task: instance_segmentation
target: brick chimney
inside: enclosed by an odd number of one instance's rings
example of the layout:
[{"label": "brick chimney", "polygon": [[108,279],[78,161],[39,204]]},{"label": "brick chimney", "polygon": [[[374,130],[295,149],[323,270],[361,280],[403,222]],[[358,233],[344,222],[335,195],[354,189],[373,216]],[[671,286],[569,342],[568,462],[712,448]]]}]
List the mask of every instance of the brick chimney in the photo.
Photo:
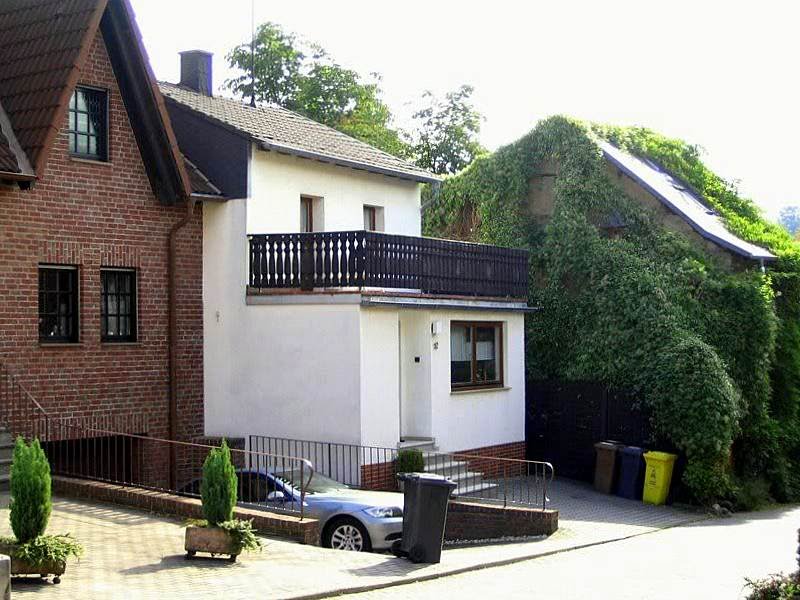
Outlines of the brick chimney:
[{"label": "brick chimney", "polygon": [[212,53],[200,50],[190,50],[188,51],[180,52],[181,66],[180,84],[183,86],[208,96],[212,96]]}]

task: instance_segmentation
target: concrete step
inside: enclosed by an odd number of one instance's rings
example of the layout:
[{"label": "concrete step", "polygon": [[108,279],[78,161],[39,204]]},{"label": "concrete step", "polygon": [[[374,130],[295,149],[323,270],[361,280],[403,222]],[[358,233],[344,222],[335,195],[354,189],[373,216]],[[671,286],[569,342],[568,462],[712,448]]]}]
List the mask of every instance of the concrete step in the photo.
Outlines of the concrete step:
[{"label": "concrete step", "polygon": [[426,472],[439,474],[448,478],[450,475],[468,472],[466,462],[449,460],[441,457],[438,460],[430,457],[426,457],[425,464],[425,468]]},{"label": "concrete step", "polygon": [[6,458],[0,459],[0,490],[7,490],[9,486],[9,482],[10,470],[12,462],[10,458],[4,459]]},{"label": "concrete step", "polygon": [[461,484],[454,490],[453,495],[455,496],[466,495],[498,487],[498,485],[496,484],[483,481],[477,481],[473,483],[465,483]]},{"label": "concrete step", "polygon": [[398,450],[415,449],[419,450],[422,452],[434,452],[438,449],[435,444],[435,440],[430,438],[405,438],[398,443]]},{"label": "concrete step", "polygon": [[0,429],[0,448],[7,446],[13,447],[14,443],[14,439],[12,435],[4,429]]}]

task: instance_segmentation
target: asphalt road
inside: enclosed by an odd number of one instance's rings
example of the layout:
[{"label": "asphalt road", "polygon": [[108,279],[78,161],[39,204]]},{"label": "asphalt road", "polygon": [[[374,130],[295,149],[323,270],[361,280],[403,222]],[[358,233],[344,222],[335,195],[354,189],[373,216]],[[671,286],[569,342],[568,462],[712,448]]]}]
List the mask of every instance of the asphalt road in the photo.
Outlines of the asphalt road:
[{"label": "asphalt road", "polygon": [[556,598],[560,600],[610,598],[617,600],[665,599],[733,599],[746,597],[745,578],[759,578],[776,572],[796,570],[797,531],[800,526],[800,508],[795,507],[739,515],[725,519],[713,519],[643,535],[631,539],[563,553],[501,567],[484,569],[440,579],[347,596],[348,600],[371,600],[421,598],[467,599],[478,598],[504,599]]}]

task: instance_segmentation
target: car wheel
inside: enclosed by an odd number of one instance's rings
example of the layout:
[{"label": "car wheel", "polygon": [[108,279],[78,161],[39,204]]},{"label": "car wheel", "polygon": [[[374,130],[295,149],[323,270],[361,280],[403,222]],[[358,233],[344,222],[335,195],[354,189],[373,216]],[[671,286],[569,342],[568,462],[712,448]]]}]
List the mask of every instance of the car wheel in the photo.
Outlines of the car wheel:
[{"label": "car wheel", "polygon": [[360,522],[353,518],[349,517],[343,517],[334,520],[325,528],[325,532],[323,536],[323,546],[330,548],[340,550],[356,551],[358,552],[371,550],[371,541],[365,528]]}]

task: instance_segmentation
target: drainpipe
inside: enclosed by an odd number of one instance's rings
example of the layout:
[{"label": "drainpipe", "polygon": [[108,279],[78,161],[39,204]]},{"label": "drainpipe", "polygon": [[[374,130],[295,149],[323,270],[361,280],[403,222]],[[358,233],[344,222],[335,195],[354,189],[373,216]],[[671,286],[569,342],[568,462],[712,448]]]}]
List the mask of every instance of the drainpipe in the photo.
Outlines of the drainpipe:
[{"label": "drainpipe", "polygon": [[[187,199],[187,208],[186,213],[170,230],[168,240],[168,252],[169,256],[168,269],[168,300],[169,322],[168,326],[169,366],[169,396],[168,419],[168,434],[170,440],[177,440],[177,433],[178,411],[177,412],[178,382],[177,370],[178,362],[177,302],[177,234],[192,220],[196,200],[190,195]],[[177,448],[175,444],[170,444],[169,470],[170,486],[174,491],[177,486]]]}]

